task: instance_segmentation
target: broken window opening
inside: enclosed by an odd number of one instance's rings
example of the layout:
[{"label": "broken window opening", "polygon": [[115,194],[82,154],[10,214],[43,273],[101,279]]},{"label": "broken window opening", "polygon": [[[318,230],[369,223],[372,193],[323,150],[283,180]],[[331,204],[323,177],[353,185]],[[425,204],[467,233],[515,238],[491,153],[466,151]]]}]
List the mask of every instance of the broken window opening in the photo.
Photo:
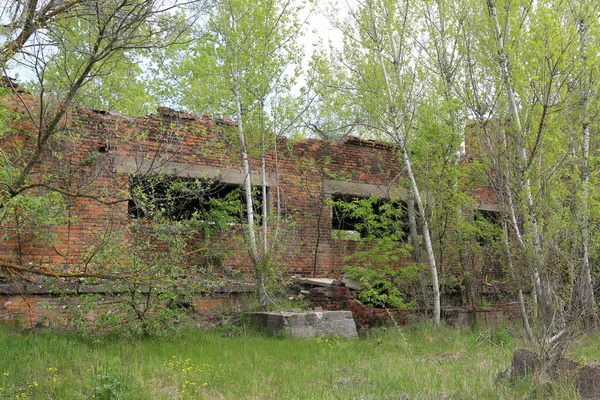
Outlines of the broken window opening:
[{"label": "broken window opening", "polygon": [[[128,205],[128,214],[130,218],[139,219],[156,219],[163,218],[176,221],[196,219],[211,222],[221,222],[239,224],[246,220],[248,216],[244,186],[214,180],[155,175],[138,176],[132,175],[130,179],[130,199]],[[255,219],[262,223],[262,190],[258,187],[253,190],[253,206]]]},{"label": "broken window opening", "polygon": [[477,227],[476,236],[477,243],[482,246],[486,245],[490,245],[501,240],[502,232],[502,216],[499,211],[485,210],[478,209],[480,210],[475,210],[474,217],[474,221]]},{"label": "broken window opening", "polygon": [[359,240],[369,237],[374,237],[378,238],[389,237],[395,238],[400,241],[405,241],[409,234],[407,207],[405,201],[384,199],[376,197],[359,197],[351,195],[337,193],[332,195],[331,201],[332,219],[332,238],[346,240]]}]

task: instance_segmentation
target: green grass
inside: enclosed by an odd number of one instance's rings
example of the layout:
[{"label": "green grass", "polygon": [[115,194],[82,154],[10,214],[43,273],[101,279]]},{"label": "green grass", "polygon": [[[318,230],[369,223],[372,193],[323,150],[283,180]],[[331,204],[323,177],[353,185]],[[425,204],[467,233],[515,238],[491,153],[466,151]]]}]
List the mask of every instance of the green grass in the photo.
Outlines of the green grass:
[{"label": "green grass", "polygon": [[222,337],[220,332],[187,330],[168,337],[135,340],[106,337],[92,338],[76,334],[37,332],[30,335],[6,329],[0,332],[0,398],[71,399],[381,399],[453,399],[576,398],[569,386],[555,387],[549,391],[528,379],[511,384],[497,379],[498,373],[508,367],[513,351],[521,345],[520,340],[503,328],[482,331],[460,330],[419,325],[400,331],[394,329],[373,331],[369,336],[356,340],[323,339],[309,340],[291,340],[283,338],[270,338],[242,327],[234,337]]}]

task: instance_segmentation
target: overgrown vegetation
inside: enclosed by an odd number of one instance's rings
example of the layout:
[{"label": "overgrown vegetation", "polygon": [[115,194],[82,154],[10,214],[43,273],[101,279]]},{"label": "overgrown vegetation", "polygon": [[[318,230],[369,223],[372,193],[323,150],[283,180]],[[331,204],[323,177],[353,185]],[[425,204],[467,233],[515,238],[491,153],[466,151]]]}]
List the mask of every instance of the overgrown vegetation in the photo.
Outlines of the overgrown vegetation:
[{"label": "overgrown vegetation", "polygon": [[[415,303],[433,309],[434,324],[439,325],[444,288],[460,288],[466,304],[486,305],[478,292],[487,283],[480,267],[490,260],[503,266],[508,287],[516,296],[529,342],[545,354],[552,365],[583,330],[597,329],[598,241],[592,234],[600,225],[596,134],[600,105],[598,1],[584,0],[570,2],[509,0],[461,1],[366,0],[360,3],[329,1],[328,19],[341,34],[341,43],[314,53],[300,98],[292,95],[302,64],[300,7],[287,0],[216,0],[184,3],[154,0],[39,1],[25,0],[0,5],[0,69],[3,74],[23,71],[31,78],[29,94],[8,78],[2,79],[8,101],[0,103],[0,203],[1,245],[12,245],[0,263],[6,282],[72,279],[79,284],[113,283],[105,293],[118,299],[115,307],[96,321],[105,331],[130,327],[134,332],[151,333],[172,326],[184,313],[171,307],[213,280],[212,268],[224,255],[213,236],[228,229],[229,213],[202,215],[180,210],[173,202],[199,187],[200,181],[153,186],[167,197],[156,202],[137,189],[104,193],[97,179],[113,173],[106,140],[81,160],[69,161],[86,131],[71,117],[74,103],[137,113],[159,99],[199,114],[205,112],[233,119],[231,152],[237,154],[244,178],[240,233],[258,285],[260,307],[266,307],[280,283],[279,259],[284,233],[293,225],[282,215],[278,187],[271,193],[277,208],[256,207],[253,194],[259,188],[267,199],[267,154],[276,151],[279,136],[307,133],[327,139],[353,134],[386,142],[400,165],[388,184],[402,193],[403,206],[371,197],[329,203],[350,218],[332,237],[361,242],[348,262],[348,273],[366,286],[359,299],[374,305],[402,307]],[[68,206],[81,199],[111,205],[127,201],[135,203],[132,214],[154,220],[127,222],[131,235],[125,239],[106,214],[106,236],[90,238],[87,254],[68,255],[69,262],[51,262],[46,249],[62,254],[54,226],[63,229],[76,221]],[[164,148],[136,155],[153,161],[177,156],[178,135],[165,126]],[[129,388],[102,374],[94,395]],[[476,188],[491,190],[487,199],[470,197]],[[84,299],[83,311],[94,312],[95,296]],[[330,194],[323,191],[314,196],[322,207]],[[472,212],[488,200],[486,215]],[[313,271],[317,272],[318,238]]]},{"label": "overgrown vegetation", "polygon": [[[573,398],[571,383],[565,381],[551,387],[536,379],[517,379],[513,384],[498,378],[499,372],[508,367],[513,351],[521,345],[521,341],[510,328],[494,328],[477,331],[443,328],[435,329],[428,325],[416,325],[401,331],[394,329],[373,331],[366,337],[356,340],[325,338],[317,340],[294,340],[266,337],[249,327],[241,325],[232,337],[222,337],[220,331],[181,331],[169,336],[134,341],[107,336],[86,337],[74,334],[59,334],[52,332],[18,333],[11,329],[2,329],[0,346],[3,362],[0,371],[0,398],[56,399],[193,399],[308,398],[331,399],[347,398],[382,399],[392,398],[431,399],[502,399],[525,398],[556,399]],[[585,349],[586,360],[599,359],[598,338],[589,336],[574,349]]]},{"label": "overgrown vegetation", "polygon": [[416,264],[405,266],[400,261],[408,256],[412,248],[408,241],[407,232],[408,228],[402,204],[399,200],[386,200],[373,196],[367,198],[335,196],[327,202],[332,208],[334,216],[333,225],[336,239],[347,239],[352,236],[358,241],[356,251],[345,258],[345,273],[348,278],[359,281],[364,288],[358,293],[358,298],[362,303],[377,307],[390,307],[404,309],[417,303],[418,291],[413,290],[419,285],[419,271],[423,268]]}]

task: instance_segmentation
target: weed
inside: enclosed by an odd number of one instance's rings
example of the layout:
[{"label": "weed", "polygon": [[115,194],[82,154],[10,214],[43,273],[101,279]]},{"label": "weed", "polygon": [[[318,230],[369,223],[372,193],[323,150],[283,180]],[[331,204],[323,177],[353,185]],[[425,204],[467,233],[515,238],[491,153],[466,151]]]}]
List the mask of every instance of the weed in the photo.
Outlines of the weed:
[{"label": "weed", "polygon": [[480,332],[478,340],[480,340],[496,346],[503,346],[508,344],[512,339],[512,335],[507,328],[503,327],[492,327],[492,328]]},{"label": "weed", "polygon": [[[510,327],[489,328],[481,332],[434,326],[427,324],[396,328],[379,329],[360,339],[320,338],[309,340],[274,339],[242,325],[235,336],[224,338],[221,330],[205,331],[186,329],[166,337],[138,340],[113,337],[101,338],[49,332],[26,334],[8,330],[0,331],[0,352],[3,362],[0,371],[0,398],[57,399],[191,399],[308,398],[329,399],[350,398],[373,399],[397,398],[434,399],[449,398],[472,399],[539,398],[550,399],[569,398],[570,382],[546,384],[531,378],[511,382],[497,379],[498,371],[508,368],[514,350],[522,346],[518,337],[510,333]],[[582,349],[597,349],[597,338],[582,339]],[[581,349],[574,349],[582,356]]]},{"label": "weed", "polygon": [[122,398],[122,396],[127,390],[127,386],[120,380],[118,376],[109,375],[99,376],[95,382],[87,398],[102,400],[113,400]]}]

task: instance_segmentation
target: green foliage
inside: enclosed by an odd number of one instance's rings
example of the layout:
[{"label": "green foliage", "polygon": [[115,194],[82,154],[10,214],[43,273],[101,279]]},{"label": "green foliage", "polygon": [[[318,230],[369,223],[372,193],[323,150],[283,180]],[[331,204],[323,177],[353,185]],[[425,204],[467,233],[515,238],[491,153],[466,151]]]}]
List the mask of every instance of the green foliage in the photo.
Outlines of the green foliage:
[{"label": "green foliage", "polygon": [[103,110],[120,113],[130,116],[145,115],[155,110],[159,102],[150,90],[142,65],[144,64],[144,55],[127,52],[114,57],[116,59],[111,62],[110,73],[98,76],[91,83],[80,90],[78,95],[81,102],[90,109]]},{"label": "green foliage", "polygon": [[[175,290],[163,289],[147,289],[140,285],[111,285],[110,292],[103,296],[93,295],[82,295],[76,309],[65,310],[70,317],[71,326],[94,335],[105,334],[110,334],[116,337],[125,337],[162,336],[169,335],[191,321],[188,316],[188,309],[178,304],[187,304],[186,299],[191,299],[194,295],[178,296]],[[86,319],[87,314],[93,316],[92,322]]]},{"label": "green foliage", "polygon": [[[184,179],[170,177],[158,174],[142,177],[131,177],[131,187],[132,207],[130,207],[130,213],[132,217],[151,219],[158,221],[174,220],[179,221],[188,220],[198,228],[202,225],[206,234],[210,235],[210,231],[227,229],[227,225],[233,223],[239,223],[243,214],[241,189],[227,189],[222,183],[207,179]],[[202,224],[201,221],[209,221],[217,226],[211,228],[210,224]]]},{"label": "green foliage", "polygon": [[385,279],[379,279],[370,283],[367,288],[361,290],[357,297],[362,303],[379,307],[389,307],[401,309],[405,309],[408,307],[404,302],[401,294],[399,290],[391,285],[393,283]]},{"label": "green foliage", "polygon": [[[84,258],[88,271],[100,271],[115,278],[110,280],[93,278],[84,279],[83,284],[98,285],[103,288],[103,295],[92,294],[80,296],[77,306],[69,305],[64,309],[72,326],[95,332],[108,332],[119,335],[144,336],[169,334],[190,320],[187,315],[193,299],[218,283],[217,275],[223,259],[229,252],[223,243],[216,241],[215,237],[226,235],[239,208],[239,195],[234,201],[228,197],[210,203],[210,207],[198,210],[188,215],[188,219],[173,220],[169,208],[174,201],[201,197],[205,183],[197,181],[183,183],[177,180],[166,190],[167,196],[157,203],[152,191],[141,191],[135,195],[138,206],[143,208],[152,219],[131,219],[127,232],[110,231],[100,238],[98,244],[90,249]],[[158,176],[152,182],[163,182]]]},{"label": "green foliage", "polygon": [[381,2],[369,1],[347,6],[349,13],[339,10],[340,4],[333,4],[327,11],[327,15],[342,32],[342,44],[335,47],[333,51],[316,51],[311,64],[310,85],[318,96],[316,119],[321,125],[326,138],[335,137],[345,131],[400,144],[404,135],[410,135],[412,117],[419,101],[415,96],[422,89],[422,82],[415,69],[416,64],[411,62],[408,49],[417,49],[415,25],[409,23],[418,19],[413,8],[399,2],[386,0]]},{"label": "green foliage", "polygon": [[[215,0],[208,3],[207,23],[194,33],[194,39],[187,49],[178,49],[175,54],[181,62],[174,72],[179,84],[176,96],[185,107],[197,113],[208,113],[234,119],[236,123],[236,147],[241,158],[243,171],[249,178],[252,172],[247,157],[256,157],[265,162],[265,157],[289,122],[297,120],[294,108],[300,103],[291,98],[289,91],[297,77],[301,60],[301,52],[296,39],[302,34],[297,16],[302,6],[278,0]],[[254,217],[259,215],[255,206],[250,187],[246,185],[244,203],[249,211],[242,219],[246,235],[246,243],[256,274],[261,306],[266,302],[265,287],[269,285],[270,274],[276,264],[275,250],[280,250],[279,229],[269,232],[266,223],[260,227]],[[277,218],[272,225],[283,226]],[[261,217],[269,220],[268,214]]]},{"label": "green foliage", "polygon": [[120,381],[118,376],[110,375],[103,375],[98,377],[90,391],[85,397],[102,400],[112,400],[124,398],[124,394],[132,390]]},{"label": "green foliage", "polygon": [[509,344],[514,341],[514,338],[508,327],[504,326],[500,326],[494,327],[480,332],[480,338],[486,341],[491,344],[498,346],[505,346]]},{"label": "green foliage", "polygon": [[[35,243],[39,243],[43,246],[47,246],[53,244],[58,238],[57,233],[52,231],[51,227],[65,224],[72,219],[68,214],[64,197],[59,193],[51,191],[39,190],[41,191],[31,191],[11,197],[5,198],[3,202],[0,202],[0,222],[6,223],[10,221],[13,225],[6,231],[10,233],[0,239],[1,244],[3,239],[7,240],[15,236],[19,237],[25,236]],[[0,175],[2,170],[0,166]]]},{"label": "green foliage", "polygon": [[236,101],[240,101],[243,106],[243,122],[249,132],[269,131],[270,122],[264,107],[270,105],[274,113],[281,111],[279,101],[287,97],[287,92],[297,76],[302,52],[296,40],[301,33],[297,16],[301,7],[279,1],[267,0],[254,1],[240,0],[211,0],[207,25],[198,28],[189,48],[176,49],[173,74],[177,77],[177,94],[173,94],[185,108],[198,112],[236,118]]},{"label": "green foliage", "polygon": [[309,309],[308,297],[298,296],[299,288],[294,286],[285,268],[280,265],[280,261],[270,257],[267,262],[260,265],[260,274],[261,272],[265,290],[269,297],[267,305],[261,305],[255,296],[249,296],[244,299],[242,306],[244,312],[264,311],[299,310],[304,310]]},{"label": "green foliage", "polygon": [[488,309],[492,308],[492,304],[490,302],[486,297],[482,296],[481,296],[477,302],[475,303],[477,307],[484,309]]},{"label": "green foliage", "polygon": [[346,258],[345,273],[351,279],[359,280],[364,287],[358,294],[358,299],[365,304],[377,307],[389,307],[406,309],[415,298],[411,298],[407,305],[403,292],[413,294],[411,286],[418,285],[418,269],[415,265],[401,266],[402,261],[411,248],[403,242],[406,238],[406,226],[400,202],[382,200],[376,197],[364,198],[329,200],[328,203],[335,208],[337,213],[345,218],[345,223],[353,225],[360,237],[357,250],[351,255]]},{"label": "green foliage", "polygon": [[[188,27],[187,21],[171,7],[171,12],[166,12],[154,1],[130,1],[116,2],[109,0],[91,4],[76,2],[65,8],[66,12],[59,12],[58,17],[46,18],[44,22],[50,26],[45,30],[46,40],[32,42],[27,51],[20,54],[19,70],[27,78],[33,78],[32,82],[25,83],[45,102],[53,98],[63,99],[71,96],[79,103],[91,108],[126,113],[130,115],[145,114],[158,103],[150,86],[150,78],[147,73],[149,50],[160,48],[176,41],[178,35]],[[39,13],[54,12],[50,6]],[[37,28],[44,29],[45,25]]]},{"label": "green foliage", "polygon": [[61,194],[54,192],[49,192],[41,195],[34,194],[20,195],[11,198],[5,203],[5,207],[12,209],[13,211],[18,210],[22,220],[32,226],[38,227],[50,225],[56,225],[64,223],[66,219],[65,201]]},{"label": "green foliage", "polygon": [[[90,398],[95,393],[116,394],[124,399],[220,398],[235,399],[262,398],[314,398],[325,399],[354,398],[379,399],[394,396],[400,398],[429,399],[447,397],[470,399],[501,399],[524,398],[562,399],[574,396],[571,385],[560,382],[547,392],[533,379],[516,380],[513,384],[497,379],[498,372],[509,367],[513,351],[523,346],[518,335],[506,334],[498,345],[483,338],[491,336],[491,328],[481,332],[426,325],[412,325],[399,332],[395,330],[380,330],[358,340],[329,339],[303,340],[273,339],[253,331],[230,337],[222,337],[219,331],[186,330],[169,337],[138,340],[89,337],[65,333],[45,332],[23,333],[5,329],[0,332],[0,351],[4,361],[0,374],[1,397],[14,388],[33,387],[26,392],[34,399],[66,399]],[[575,351],[591,360],[599,358],[597,338],[582,336],[583,346],[575,345]],[[256,384],[256,375],[263,377],[268,384]]]},{"label": "green foliage", "polygon": [[412,303],[405,303],[401,289],[407,289],[410,284],[414,284],[418,277],[414,266],[403,267],[399,271],[392,268],[380,269],[373,269],[349,266],[344,269],[348,278],[360,281],[363,287],[357,296],[359,300],[365,304],[377,307],[389,307],[403,309],[408,308]]},{"label": "green foliage", "polygon": [[384,247],[394,242],[402,242],[405,238],[406,225],[403,215],[401,202],[385,200],[374,196],[366,198],[353,198],[349,199],[344,197],[329,199],[326,203],[334,208],[338,219],[345,220],[348,224],[353,226],[355,231],[360,232],[361,237],[373,240],[381,239],[381,246]]},{"label": "green foliage", "polygon": [[355,231],[351,230],[351,231],[346,230],[332,229],[332,238],[335,239],[342,240],[359,241],[361,240],[361,236],[360,232]]}]

